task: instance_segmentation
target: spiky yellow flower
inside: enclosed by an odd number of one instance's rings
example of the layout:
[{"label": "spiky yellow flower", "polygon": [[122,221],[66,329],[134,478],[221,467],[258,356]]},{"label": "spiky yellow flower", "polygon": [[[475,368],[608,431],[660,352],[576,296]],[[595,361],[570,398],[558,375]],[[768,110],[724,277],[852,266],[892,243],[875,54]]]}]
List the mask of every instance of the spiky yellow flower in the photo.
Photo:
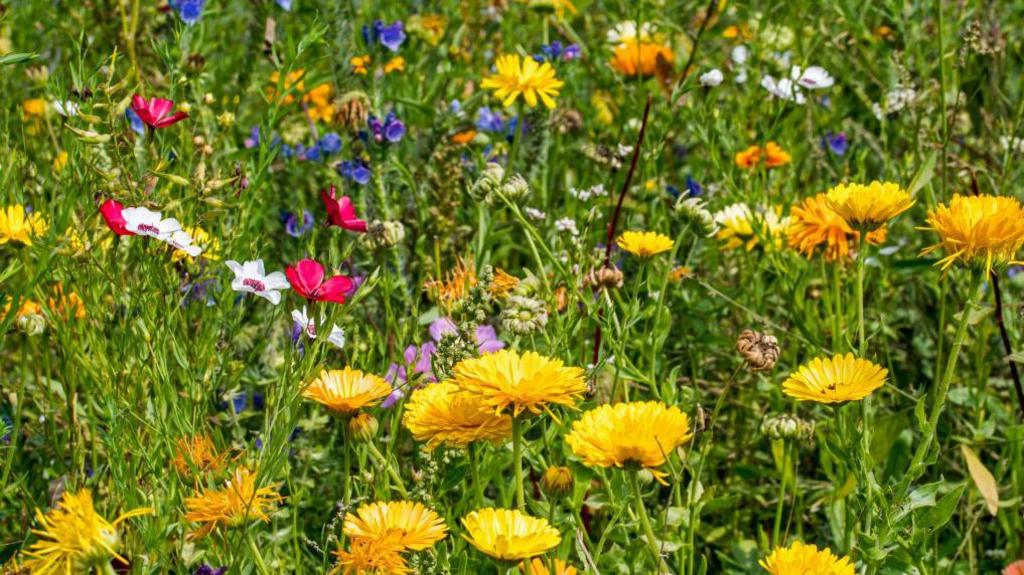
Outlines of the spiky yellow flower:
[{"label": "spiky yellow flower", "polygon": [[760,561],[760,565],[771,575],[793,575],[797,574],[818,575],[855,575],[854,566],[847,557],[839,558],[826,548],[819,550],[813,545],[795,542],[787,548],[776,547],[768,557]]},{"label": "spiky yellow flower", "polygon": [[800,400],[809,400],[821,403],[837,403],[862,399],[885,384],[888,371],[870,361],[855,357],[851,352],[844,355],[837,355],[830,358],[817,358],[802,366],[783,383],[783,392]]},{"label": "spiky yellow flower", "polygon": [[429,548],[446,536],[447,528],[443,520],[435,512],[418,502],[405,501],[377,502],[360,506],[355,514],[346,515],[343,530],[348,537],[390,542],[401,551],[408,550],[419,551]]},{"label": "spiky yellow flower", "polygon": [[134,517],[151,514],[152,510],[148,508],[136,509],[121,515],[111,523],[95,511],[91,492],[87,488],[76,492],[65,492],[59,504],[44,515],[39,509],[35,510],[38,526],[32,532],[40,537],[25,553],[29,558],[25,565],[31,573],[38,575],[86,573],[115,558],[125,561],[117,553],[120,543],[117,527],[124,520]]},{"label": "spiky yellow flower", "polygon": [[519,569],[523,575],[577,575],[578,573],[575,567],[569,565],[564,561],[560,559],[555,560],[554,572],[549,570],[547,562],[536,558],[530,561],[528,569],[525,562],[520,564]]},{"label": "spiky yellow flower", "polygon": [[559,360],[544,357],[534,352],[527,352],[521,355],[514,350],[505,349],[479,357],[466,359],[454,367],[454,383],[497,415],[511,406],[514,417],[527,410],[536,415],[547,409],[549,404],[573,406],[587,390],[583,369],[566,366]]},{"label": "spiky yellow flower", "polygon": [[478,283],[475,267],[472,261],[459,259],[455,266],[445,274],[442,278],[432,279],[424,283],[424,289],[444,307],[449,308],[468,294],[470,289]]},{"label": "spiky yellow flower", "polygon": [[186,512],[185,521],[201,523],[201,527],[191,534],[190,538],[202,538],[218,527],[231,527],[243,525],[255,520],[269,522],[268,513],[281,498],[273,486],[256,487],[256,474],[245,467],[238,467],[222,489],[208,489],[185,499]]},{"label": "spiky yellow flower", "polygon": [[561,538],[559,532],[544,519],[533,517],[517,510],[485,508],[470,513],[461,519],[462,523],[467,532],[463,537],[478,550],[493,558],[503,560],[519,560],[532,558],[542,554],[558,545]]},{"label": "spiky yellow flower", "polygon": [[[787,229],[788,246],[811,258],[820,247],[827,261],[846,260],[851,254],[851,242],[855,242],[860,235],[845,220],[829,207],[826,194],[822,193],[805,199],[791,208],[789,225]],[[884,243],[886,235],[886,227],[881,227],[867,234],[867,242],[874,244]]]},{"label": "spiky yellow flower", "polygon": [[938,263],[944,271],[958,261],[981,267],[987,274],[993,266],[1001,266],[1013,262],[1016,254],[1024,244],[1024,208],[1017,198],[988,195],[972,196],[954,195],[949,205],[939,204],[928,214],[926,230],[937,232],[941,242],[925,249],[923,255],[942,248],[946,255]]},{"label": "spiky yellow flower", "polygon": [[179,438],[176,443],[176,455],[172,462],[176,470],[183,475],[187,475],[197,472],[219,472],[226,464],[226,455],[218,452],[211,438],[203,433],[192,436]]},{"label": "spiky yellow flower", "polygon": [[393,536],[383,540],[363,538],[352,538],[349,551],[340,546],[332,553],[338,558],[335,567],[330,571],[330,575],[405,575],[413,572],[408,566],[401,554],[401,547],[396,544]]},{"label": "spiky yellow flower", "polygon": [[481,84],[481,88],[495,90],[495,96],[500,99],[506,107],[513,105],[521,94],[529,107],[535,107],[539,98],[548,109],[555,108],[555,99],[564,83],[557,79],[554,68],[548,62],[540,63],[530,57],[522,58],[517,54],[507,54],[499,57],[496,62],[497,73],[486,77]]},{"label": "spiky yellow flower", "polygon": [[650,401],[602,405],[585,413],[582,418],[574,423],[571,431],[565,438],[565,442],[586,465],[593,467],[623,467],[632,464],[648,468],[661,483],[666,474],[657,470],[677,447],[689,440],[692,436],[688,417],[675,406],[669,407],[660,402]]},{"label": "spiky yellow flower", "polygon": [[674,60],[674,54],[670,47],[650,42],[638,42],[634,39],[621,44],[614,49],[612,58],[609,65],[614,70],[626,76],[653,76],[658,72],[659,66],[671,70]]},{"label": "spiky yellow flower", "polygon": [[654,232],[625,231],[617,240],[617,245],[622,249],[638,257],[646,259],[658,254],[671,250],[674,246],[674,241],[666,235]]},{"label": "spiky yellow flower", "polygon": [[24,206],[20,204],[13,204],[0,209],[0,246],[12,241],[19,242],[27,246],[32,246],[32,239],[45,233],[49,226],[38,212],[27,212]]},{"label": "spiky yellow flower", "polygon": [[325,370],[302,390],[303,397],[320,403],[339,415],[351,415],[360,409],[374,405],[392,392],[392,387],[386,380],[378,376],[347,367],[341,370]]},{"label": "spiky yellow flower", "polygon": [[874,181],[869,184],[840,184],[827,191],[827,203],[831,208],[853,227],[864,229],[875,229],[883,225],[896,216],[910,208],[916,201],[896,183]]},{"label": "spiky yellow flower", "polygon": [[512,419],[509,415],[497,415],[482,402],[480,396],[463,392],[450,381],[426,386],[412,393],[405,406],[402,421],[416,440],[427,442],[427,449],[433,449],[442,443],[457,447],[465,447],[472,442],[482,440],[501,442],[511,437]]}]

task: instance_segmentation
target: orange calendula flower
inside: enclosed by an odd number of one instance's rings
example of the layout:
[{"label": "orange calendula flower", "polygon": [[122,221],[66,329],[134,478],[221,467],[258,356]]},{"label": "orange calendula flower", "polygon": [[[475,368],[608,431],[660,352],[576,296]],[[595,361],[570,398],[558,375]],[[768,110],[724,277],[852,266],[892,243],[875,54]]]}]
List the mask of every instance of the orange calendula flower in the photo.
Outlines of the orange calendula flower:
[{"label": "orange calendula flower", "polygon": [[268,513],[282,499],[273,486],[256,487],[256,474],[244,467],[238,467],[222,489],[208,489],[185,500],[186,511],[185,520],[190,522],[201,523],[201,527],[190,535],[191,538],[200,538],[209,534],[218,527],[232,527],[245,525],[255,520],[270,522]]},{"label": "orange calendula flower", "polygon": [[447,536],[447,528],[442,518],[421,503],[409,501],[393,501],[391,502],[377,502],[360,506],[357,511],[346,515],[343,530],[348,537],[384,541],[388,541],[401,550],[423,551]]},{"label": "orange calendula flower", "polygon": [[539,63],[531,57],[522,58],[517,54],[507,54],[499,57],[496,62],[497,72],[485,78],[480,86],[484,89],[493,90],[497,98],[507,107],[513,105],[521,95],[529,108],[537,106],[538,98],[549,110],[555,107],[555,99],[564,83],[556,78],[555,70],[549,62]]},{"label": "orange calendula flower", "polygon": [[351,415],[362,408],[374,405],[392,392],[392,386],[381,377],[345,366],[342,370],[323,370],[319,377],[310,382],[302,391],[303,397],[320,403],[339,415]]},{"label": "orange calendula flower", "polygon": [[[789,225],[787,229],[788,246],[810,258],[820,249],[828,262],[848,259],[851,255],[851,243],[855,243],[860,235],[845,220],[829,207],[826,194],[822,193],[805,199],[791,208]],[[868,242],[877,245],[885,241],[887,233],[885,226],[868,233],[866,238]]]},{"label": "orange calendula flower", "polygon": [[674,53],[669,47],[654,43],[631,40],[617,46],[614,50],[610,65],[612,69],[626,76],[653,76],[658,72],[659,64],[663,67],[671,67],[674,62]]},{"label": "orange calendula flower", "polygon": [[944,271],[958,261],[981,268],[987,275],[993,268],[1015,263],[1016,254],[1024,244],[1024,207],[1016,198],[990,195],[964,196],[956,194],[948,204],[939,204],[929,213],[925,230],[934,231],[939,237],[939,242],[923,250],[922,254],[930,253],[941,248],[946,255],[938,263]]},{"label": "orange calendula flower", "polygon": [[443,307],[447,308],[460,300],[468,294],[470,289],[477,284],[478,280],[472,260],[464,260],[460,259],[454,268],[447,272],[443,279],[432,279],[424,284],[424,289],[438,301]]},{"label": "orange calendula flower", "polygon": [[516,288],[519,284],[520,280],[501,269],[497,268],[494,273],[489,289],[492,296],[497,297],[504,296]]},{"label": "orange calendula flower", "polygon": [[513,350],[503,349],[496,352],[461,361],[454,368],[453,382],[461,389],[480,401],[487,409],[498,415],[511,407],[513,417],[527,410],[534,414],[538,414],[548,409],[549,404],[574,406],[587,390],[583,369],[563,365],[560,360],[548,358],[533,352],[527,352],[521,355]]},{"label": "orange calendula flower", "polygon": [[451,142],[457,145],[465,145],[471,142],[476,138],[477,134],[476,130],[470,129],[455,134],[451,136]]},{"label": "orange calendula flower", "polygon": [[387,74],[394,72],[404,72],[406,68],[406,60],[400,56],[396,56],[385,63],[384,68],[384,72]]},{"label": "orange calendula flower", "polygon": [[791,155],[775,142],[770,141],[762,147],[755,145],[749,147],[742,151],[737,153],[735,157],[735,162],[738,167],[745,169],[753,169],[763,162],[766,168],[776,168],[787,164],[791,162]]},{"label": "orange calendula flower", "polygon": [[176,455],[172,462],[176,470],[183,475],[187,475],[197,472],[218,472],[225,466],[226,458],[224,454],[218,452],[211,438],[206,435],[201,434],[192,436],[179,438],[176,443]]},{"label": "orange calendula flower", "polygon": [[554,571],[549,571],[547,562],[539,558],[535,558],[529,561],[529,566],[524,562],[519,565],[519,571],[524,575],[578,575],[576,568],[568,564],[564,560],[558,559],[555,560]]},{"label": "orange calendula flower", "polygon": [[330,575],[405,575],[414,572],[408,566],[406,561],[401,554],[401,548],[395,541],[398,536],[392,536],[382,540],[357,537],[351,540],[350,549],[346,550],[340,546],[332,553],[338,558],[335,567],[330,571]]}]

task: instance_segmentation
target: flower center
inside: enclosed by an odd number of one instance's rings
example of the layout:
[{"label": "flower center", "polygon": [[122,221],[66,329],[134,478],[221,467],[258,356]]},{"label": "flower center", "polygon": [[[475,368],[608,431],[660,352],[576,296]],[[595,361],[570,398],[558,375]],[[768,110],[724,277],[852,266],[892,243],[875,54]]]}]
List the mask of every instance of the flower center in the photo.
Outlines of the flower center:
[{"label": "flower center", "polygon": [[141,224],[137,227],[139,232],[146,232],[148,233],[159,234],[160,229],[155,226],[148,224]]},{"label": "flower center", "polygon": [[257,291],[265,291],[266,287],[264,283],[258,280],[251,278],[245,278],[242,283],[243,285],[251,288]]}]

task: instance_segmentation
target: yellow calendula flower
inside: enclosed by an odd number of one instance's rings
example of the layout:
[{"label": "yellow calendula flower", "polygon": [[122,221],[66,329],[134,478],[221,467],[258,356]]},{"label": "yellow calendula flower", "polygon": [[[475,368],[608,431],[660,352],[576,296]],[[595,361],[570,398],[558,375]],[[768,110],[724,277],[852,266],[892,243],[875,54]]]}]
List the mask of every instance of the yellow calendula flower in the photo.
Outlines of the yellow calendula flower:
[{"label": "yellow calendula flower", "polygon": [[362,408],[374,405],[392,392],[392,386],[381,377],[345,366],[342,370],[323,370],[319,377],[310,382],[302,391],[303,397],[320,403],[340,415],[351,415]]},{"label": "yellow calendula flower", "polygon": [[520,564],[519,569],[523,575],[578,575],[576,568],[559,559],[555,559],[554,571],[549,571],[547,562],[541,559],[533,558],[529,563],[529,567],[527,567],[526,562]]},{"label": "yellow calendula flower", "polygon": [[65,492],[59,504],[44,515],[40,510],[36,509],[38,527],[31,531],[40,538],[29,547],[25,553],[28,559],[24,564],[33,575],[61,575],[75,573],[87,573],[116,558],[127,563],[118,553],[120,539],[117,528],[119,524],[129,518],[151,514],[152,510],[148,508],[139,508],[123,514],[110,522],[96,512],[91,492],[86,488],[76,492]]},{"label": "yellow calendula flower", "polygon": [[186,521],[203,524],[200,528],[191,534],[190,538],[202,538],[218,527],[232,527],[244,525],[256,520],[269,522],[269,513],[281,498],[273,486],[256,487],[256,474],[245,467],[238,467],[222,489],[208,489],[185,499],[186,512],[184,517]]},{"label": "yellow calendula flower", "polygon": [[674,241],[666,235],[654,232],[625,231],[617,240],[617,245],[622,249],[638,257],[646,259],[658,254],[671,250],[674,246]]},{"label": "yellow calendula flower", "polygon": [[929,213],[925,229],[939,234],[940,242],[925,249],[921,254],[926,254],[942,248],[946,256],[937,263],[945,270],[958,261],[981,267],[987,274],[993,267],[1013,263],[1016,254],[1024,244],[1024,207],[1017,198],[990,195],[964,196],[956,194],[948,205],[940,204]]},{"label": "yellow calendula flower", "polygon": [[626,76],[653,76],[657,73],[659,66],[671,68],[674,62],[674,54],[670,47],[654,43],[631,40],[618,46],[614,49],[612,58],[609,64],[612,69]]},{"label": "yellow calendula flower", "polygon": [[330,575],[404,575],[413,573],[400,553],[402,548],[395,543],[396,537],[392,536],[383,540],[363,538],[352,538],[349,551],[340,546],[332,553],[338,558],[335,567],[330,571]]},{"label": "yellow calendula flower", "polygon": [[443,443],[456,447],[464,447],[475,441],[501,442],[511,437],[513,419],[507,415],[495,415],[481,400],[480,396],[467,394],[450,382],[440,382],[414,391],[405,405],[402,421],[416,440],[426,442],[429,450]]},{"label": "yellow calendula flower", "polygon": [[39,212],[27,212],[22,204],[13,204],[0,209],[0,246],[9,242],[18,242],[28,246],[32,246],[32,239],[41,235],[47,231],[48,225]]},{"label": "yellow calendula flower", "polygon": [[783,393],[800,400],[809,400],[821,403],[838,403],[862,399],[885,384],[888,371],[868,360],[857,358],[850,352],[845,355],[837,355],[830,358],[817,358],[802,366],[783,383]]},{"label": "yellow calendula flower", "polygon": [[556,78],[555,70],[548,62],[540,63],[530,57],[522,58],[517,54],[507,54],[499,57],[496,62],[497,73],[486,77],[480,86],[485,89],[494,90],[495,96],[501,100],[506,107],[513,105],[521,95],[529,107],[535,107],[539,99],[549,110],[555,107],[555,99],[564,83]]},{"label": "yellow calendula flower", "polygon": [[218,452],[212,440],[208,435],[199,434],[192,436],[179,438],[176,443],[176,453],[172,463],[176,470],[183,475],[190,475],[195,472],[219,472],[226,465],[226,455]]},{"label": "yellow calendula flower", "polygon": [[827,191],[827,204],[852,226],[859,229],[875,229],[883,225],[896,216],[910,208],[916,201],[896,183],[874,181],[868,185],[858,184],[840,184]]},{"label": "yellow calendula flower", "polygon": [[727,206],[714,214],[714,223],[719,227],[715,237],[724,243],[724,248],[728,250],[744,247],[748,251],[760,244],[767,248],[776,247],[781,247],[789,224],[789,218],[781,218],[777,208],[767,208],[759,206],[755,212],[747,204],[738,203]]},{"label": "yellow calendula flower", "polygon": [[665,473],[656,470],[675,449],[693,437],[687,415],[674,406],[669,407],[659,401],[621,403],[600,406],[585,413],[582,418],[574,423],[571,431],[565,438],[566,444],[590,467],[625,467],[631,464],[641,466],[650,470],[658,481],[664,483]]},{"label": "yellow calendula flower", "polygon": [[512,415],[517,416],[525,410],[537,415],[547,409],[550,404],[574,406],[587,390],[583,369],[563,365],[560,360],[548,358],[533,352],[527,352],[521,355],[513,350],[503,349],[496,352],[464,360],[455,365],[453,381],[459,388],[472,396],[495,414],[499,414],[508,408],[512,408]]},{"label": "yellow calendula flower", "polygon": [[[821,193],[805,199],[791,208],[789,225],[787,231],[788,246],[810,258],[821,248],[826,261],[846,260],[851,254],[851,243],[857,241],[859,234],[845,220],[829,207],[826,194]],[[886,227],[881,227],[869,233],[866,238],[868,242],[876,245],[884,242],[887,234]]]},{"label": "yellow calendula flower", "polygon": [[788,547],[778,547],[773,550],[770,555],[760,561],[760,565],[771,575],[792,575],[797,574],[820,575],[854,575],[855,571],[852,563],[848,557],[839,558],[827,549],[818,550],[814,545],[795,542]]},{"label": "yellow calendula flower", "polygon": [[533,517],[517,510],[486,508],[471,512],[460,520],[467,532],[463,537],[478,550],[493,558],[503,560],[518,560],[534,558],[557,546],[561,540],[560,533],[544,519]]},{"label": "yellow calendula flower", "polygon": [[349,537],[382,541],[386,540],[403,550],[421,551],[429,548],[447,536],[447,530],[444,521],[437,513],[418,502],[406,501],[394,501],[390,502],[379,502],[363,505],[353,514],[346,514],[343,531]]}]

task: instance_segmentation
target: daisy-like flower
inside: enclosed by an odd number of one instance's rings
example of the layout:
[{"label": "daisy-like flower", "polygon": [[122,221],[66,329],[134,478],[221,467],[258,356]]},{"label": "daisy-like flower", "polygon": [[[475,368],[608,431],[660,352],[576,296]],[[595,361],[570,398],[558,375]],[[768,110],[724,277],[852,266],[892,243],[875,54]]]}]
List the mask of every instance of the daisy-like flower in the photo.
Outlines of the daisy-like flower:
[{"label": "daisy-like flower", "polygon": [[1024,207],[1017,198],[990,195],[964,196],[956,194],[948,204],[939,204],[928,214],[926,230],[937,232],[940,242],[925,249],[921,254],[926,254],[942,248],[946,256],[937,263],[945,270],[958,261],[981,267],[987,274],[995,266],[1001,267],[1014,261],[1015,255],[1024,244]]},{"label": "daisy-like flower", "polygon": [[524,575],[578,575],[577,569],[560,559],[555,559],[554,571],[549,571],[547,562],[540,559],[535,558],[529,561],[528,568],[525,561],[519,565],[520,572]]},{"label": "daisy-like flower", "polygon": [[140,508],[122,514],[111,523],[96,512],[91,493],[87,488],[76,492],[64,492],[59,504],[44,515],[40,510],[36,509],[38,527],[31,531],[41,538],[31,545],[25,553],[29,558],[25,565],[31,573],[38,575],[59,575],[75,573],[88,573],[115,558],[127,563],[117,552],[120,545],[118,530],[119,524],[129,518],[151,514],[152,510],[148,508]]},{"label": "daisy-like flower", "polygon": [[[788,246],[811,258],[820,247],[827,261],[846,260],[851,254],[850,243],[856,241],[859,235],[846,221],[828,206],[826,195],[822,193],[805,199],[791,208],[789,225],[787,229]],[[885,241],[887,228],[883,227],[868,233],[866,238],[868,242],[876,245]]]},{"label": "daisy-like flower", "polygon": [[862,399],[885,384],[888,371],[868,360],[857,358],[850,352],[845,355],[837,355],[830,358],[817,358],[802,366],[783,383],[783,392],[799,400],[809,400],[821,403],[838,403]]},{"label": "daisy-like flower", "polygon": [[484,78],[481,88],[494,90],[496,97],[501,100],[506,107],[513,105],[521,94],[530,108],[536,107],[538,99],[549,109],[554,109],[555,99],[564,83],[556,78],[555,69],[547,62],[540,63],[529,57],[523,59],[517,54],[507,54],[499,57],[496,62],[497,73]]},{"label": "daisy-like flower", "polygon": [[755,212],[747,204],[735,203],[715,213],[714,220],[719,227],[716,238],[724,243],[724,248],[728,250],[735,249],[742,246],[749,251],[761,243],[769,247],[780,247],[786,231],[789,225],[789,218],[781,218],[775,209],[769,209],[759,206]]},{"label": "daisy-like flower", "polygon": [[624,467],[631,464],[641,466],[650,470],[658,481],[664,483],[663,478],[666,474],[657,470],[674,450],[693,436],[687,415],[674,406],[668,407],[659,401],[620,403],[613,405],[602,405],[585,413],[581,419],[575,422],[565,440],[575,454],[581,458],[586,465],[593,467]]},{"label": "daisy-like flower", "polygon": [[607,40],[610,44],[617,45],[632,41],[650,41],[654,38],[656,31],[654,24],[650,22],[644,22],[638,29],[637,22],[630,20],[621,22],[608,31],[606,35]]},{"label": "daisy-like flower", "polygon": [[355,538],[351,540],[350,551],[340,547],[332,553],[338,558],[335,566],[328,575],[405,575],[413,572],[408,566],[401,554],[401,547],[396,544],[394,536],[384,540],[361,538]]},{"label": "daisy-like flower", "polygon": [[463,448],[472,442],[481,440],[500,442],[510,439],[512,432],[512,418],[507,415],[495,415],[480,400],[479,396],[473,396],[460,391],[458,387],[448,381],[423,387],[413,392],[405,406],[402,421],[416,440],[426,442],[428,449],[433,449],[443,443],[453,446]]},{"label": "daisy-like flower", "polygon": [[549,404],[574,406],[586,391],[584,372],[581,368],[565,366],[560,360],[544,357],[534,352],[527,352],[521,355],[516,351],[505,349],[479,357],[466,359],[455,365],[453,381],[458,387],[478,400],[487,408],[498,414],[511,407],[513,417],[527,410],[534,414],[538,414],[547,409]]},{"label": "daisy-like flower", "polygon": [[290,285],[285,275],[281,272],[274,272],[266,275],[263,259],[258,259],[253,261],[247,261],[241,264],[233,260],[229,260],[224,263],[236,274],[231,284],[233,290],[241,292],[252,293],[267,300],[275,306],[279,304],[281,297],[280,291],[288,289]]},{"label": "daisy-like flower", "polygon": [[671,250],[674,246],[674,241],[666,235],[654,232],[625,231],[617,240],[617,245],[622,249],[638,257],[646,259],[658,254]]},{"label": "daisy-like flower", "polygon": [[470,289],[478,283],[478,279],[472,259],[460,261],[440,279],[432,279],[424,283],[424,289],[440,303],[442,307],[449,308],[468,294]]},{"label": "daisy-like flower", "polygon": [[379,502],[363,505],[353,514],[346,515],[343,530],[348,537],[382,541],[386,540],[404,550],[420,551],[430,548],[437,542],[445,538],[447,531],[444,521],[437,513],[418,502],[406,501],[394,501],[390,502]]},{"label": "daisy-like flower", "polygon": [[238,467],[222,489],[208,489],[185,499],[186,512],[185,521],[201,523],[201,527],[190,535],[191,538],[200,538],[209,534],[218,527],[232,527],[245,525],[255,520],[269,522],[268,514],[281,499],[274,486],[256,487],[256,474],[245,467]]},{"label": "daisy-like flower", "polygon": [[359,410],[376,404],[392,392],[392,386],[381,377],[345,366],[343,370],[323,370],[320,376],[305,386],[302,392],[303,397],[320,403],[339,415],[350,416]]},{"label": "daisy-like flower", "polygon": [[226,454],[218,452],[209,435],[201,434],[195,436],[179,438],[176,443],[176,454],[172,462],[176,470],[184,476],[194,471],[205,472],[216,472],[222,469],[226,462]]},{"label": "daisy-like flower", "polygon": [[914,199],[896,183],[874,181],[867,185],[859,184],[840,184],[827,191],[827,204],[854,228],[874,230],[908,209],[915,203]]},{"label": "daisy-like flower", "polygon": [[520,560],[533,558],[557,546],[561,539],[560,533],[544,519],[533,517],[517,510],[485,508],[471,512],[460,520],[467,532],[463,537],[478,550],[493,558],[501,560]]},{"label": "daisy-like flower", "polygon": [[854,575],[855,571],[852,562],[846,557],[840,558],[836,556],[828,549],[819,549],[813,545],[797,542],[787,547],[778,547],[773,550],[770,555],[760,561],[760,565],[771,575],[792,575],[798,573],[803,573],[817,575]]},{"label": "daisy-like flower", "polygon": [[612,58],[609,64],[612,69],[626,76],[652,76],[656,74],[660,66],[671,68],[674,61],[674,54],[670,47],[654,43],[631,40],[620,45],[614,49]]},{"label": "daisy-like flower", "polygon": [[22,204],[13,204],[0,210],[0,246],[9,242],[18,242],[28,246],[32,246],[32,238],[39,236],[46,232],[49,227],[39,212],[28,212]]}]

